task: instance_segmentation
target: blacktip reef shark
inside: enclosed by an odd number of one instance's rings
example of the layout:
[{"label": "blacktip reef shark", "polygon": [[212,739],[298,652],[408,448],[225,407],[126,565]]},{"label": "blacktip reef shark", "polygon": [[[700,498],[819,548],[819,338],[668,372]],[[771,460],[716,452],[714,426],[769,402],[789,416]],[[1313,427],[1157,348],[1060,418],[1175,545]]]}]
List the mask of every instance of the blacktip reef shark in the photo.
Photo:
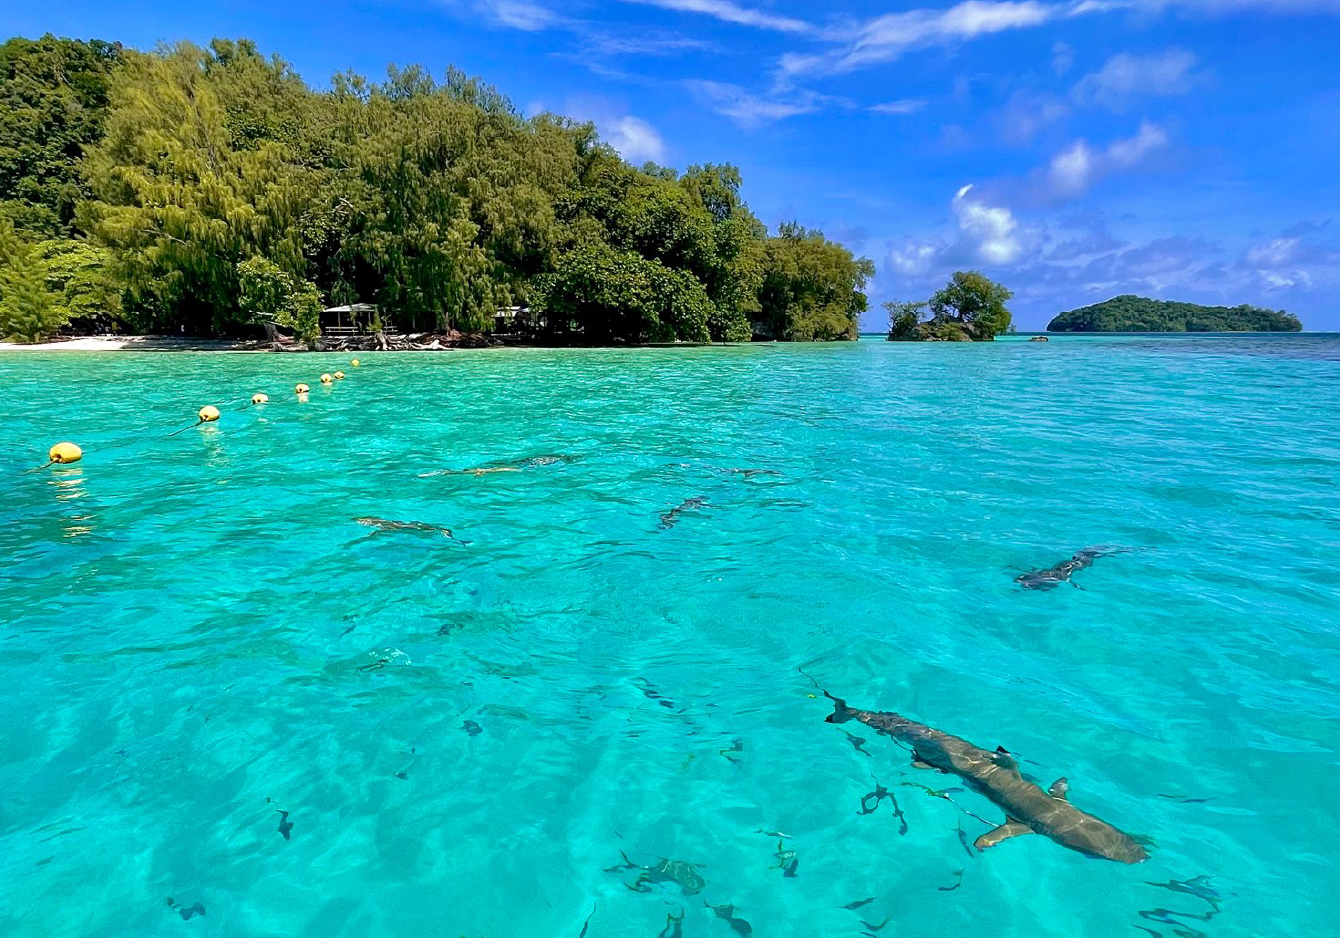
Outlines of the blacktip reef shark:
[{"label": "blacktip reef shark", "polygon": [[361,517],[353,519],[358,524],[376,529],[377,533],[391,531],[421,533],[439,535],[463,544],[469,543],[456,538],[449,529],[424,522],[390,520],[371,517]]},{"label": "blacktip reef shark", "polygon": [[1061,845],[1093,857],[1133,864],[1149,859],[1146,849],[1135,839],[1102,820],[1071,805],[1068,800],[1068,782],[1063,776],[1045,790],[1022,777],[1015,758],[1002,749],[991,751],[892,712],[875,712],[849,707],[846,702],[823,691],[835,706],[825,722],[842,723],[853,719],[912,747],[914,767],[932,768],[960,777],[969,787],[1006,812],[1006,822],[978,838],[973,844],[980,852],[1018,835],[1038,833]]},{"label": "blacktip reef shark", "polygon": [[1091,566],[1095,558],[1130,552],[1133,548],[1101,547],[1084,548],[1078,551],[1069,559],[1061,562],[1048,569],[1031,570],[1021,574],[1014,581],[1026,589],[1041,590],[1051,590],[1068,581],[1072,586],[1079,586],[1070,580],[1073,573]]},{"label": "blacktip reef shark", "polygon": [[568,455],[541,455],[498,463],[490,463],[462,470],[441,470],[419,474],[420,478],[443,475],[464,474],[479,476],[486,474],[505,472],[520,472],[525,470],[567,464],[575,461],[580,457]]}]

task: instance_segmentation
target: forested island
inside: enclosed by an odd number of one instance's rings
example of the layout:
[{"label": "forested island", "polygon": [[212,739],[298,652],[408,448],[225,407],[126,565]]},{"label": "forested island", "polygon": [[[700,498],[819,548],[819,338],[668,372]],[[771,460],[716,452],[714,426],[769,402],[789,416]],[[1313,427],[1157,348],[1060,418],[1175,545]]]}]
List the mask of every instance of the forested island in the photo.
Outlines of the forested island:
[{"label": "forested island", "polygon": [[487,332],[501,311],[524,309],[537,339],[594,344],[618,343],[854,339],[873,265],[815,231],[790,223],[771,235],[741,199],[741,174],[731,165],[695,165],[682,172],[648,163],[635,168],[599,139],[594,125],[551,114],[525,117],[497,90],[452,68],[440,82],[421,67],[391,68],[382,83],[339,73],[324,90],[308,86],[280,57],[263,55],[250,40],[214,40],[206,50],[185,42],[142,53],[115,43],[46,38],[7,40],[0,48],[0,336],[35,342],[63,329],[230,336],[279,327],[303,341],[317,340],[324,306],[376,304],[372,330]]},{"label": "forested island", "polygon": [[1300,332],[1303,326],[1298,318],[1288,313],[1245,305],[1234,307],[1213,307],[1181,302],[1156,300],[1130,295],[1122,295],[1101,303],[1062,313],[1053,318],[1047,327],[1047,332]]},{"label": "forested island", "polygon": [[889,316],[888,341],[952,341],[956,342],[993,341],[996,335],[1012,330],[1012,314],[1005,304],[1014,296],[1010,290],[975,271],[960,271],[953,274],[949,282],[927,300],[907,302],[891,301],[883,304]]}]

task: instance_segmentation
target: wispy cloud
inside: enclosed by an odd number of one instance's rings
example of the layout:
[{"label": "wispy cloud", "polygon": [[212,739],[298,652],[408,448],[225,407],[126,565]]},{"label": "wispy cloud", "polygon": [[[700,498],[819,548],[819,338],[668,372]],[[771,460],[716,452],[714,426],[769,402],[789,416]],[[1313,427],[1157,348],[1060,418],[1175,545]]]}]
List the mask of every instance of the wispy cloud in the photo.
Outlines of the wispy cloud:
[{"label": "wispy cloud", "polygon": [[1197,57],[1188,51],[1175,48],[1148,54],[1120,53],[1109,58],[1100,69],[1081,78],[1065,94],[1018,92],[1012,95],[996,119],[1003,137],[1010,143],[1027,143],[1047,127],[1059,123],[1081,108],[1101,107],[1116,111],[1127,111],[1136,101],[1151,97],[1188,94],[1206,79],[1196,71]]},{"label": "wispy cloud", "polygon": [[816,28],[812,24],[802,20],[742,6],[729,0],[623,0],[621,2],[652,6],[671,11],[701,14],[732,24],[783,32],[800,34],[816,32]]},{"label": "wispy cloud", "polygon": [[873,112],[888,115],[900,116],[914,114],[924,109],[930,103],[925,99],[901,99],[875,104],[867,109]]},{"label": "wispy cloud", "polygon": [[1077,83],[1072,92],[1072,98],[1081,103],[1095,103],[1115,109],[1123,108],[1134,96],[1179,95],[1190,91],[1198,79],[1193,72],[1198,60],[1193,53],[1182,49],[1170,49],[1162,52],[1145,55],[1121,53],[1110,58],[1101,69],[1086,76]]},{"label": "wispy cloud", "polygon": [[680,36],[660,34],[645,35],[605,33],[601,32],[586,37],[586,46],[592,52],[606,56],[624,56],[668,57],[719,49],[718,45],[711,41]]},{"label": "wispy cloud", "polygon": [[830,52],[814,54],[789,54],[782,57],[781,67],[784,74],[839,74],[895,60],[912,50],[1018,29],[1038,26],[1073,13],[1073,6],[1042,3],[1037,0],[965,0],[947,9],[920,9],[882,15],[866,22],[844,37],[840,47]]},{"label": "wispy cloud", "polygon": [[477,9],[500,25],[524,31],[537,32],[553,28],[567,22],[566,18],[549,7],[523,0],[477,0],[475,5]]},{"label": "wispy cloud", "polygon": [[1115,141],[1105,148],[1095,149],[1081,138],[1052,158],[1046,173],[1047,183],[1051,194],[1060,197],[1075,197],[1083,194],[1101,178],[1115,172],[1131,169],[1143,162],[1150,155],[1169,146],[1169,134],[1156,124],[1145,122],[1135,136]]},{"label": "wispy cloud", "polygon": [[683,84],[698,100],[715,112],[729,118],[742,127],[754,127],[777,120],[817,112],[830,105],[851,107],[850,101],[809,91],[798,91],[775,95],[757,95],[736,84],[705,80],[688,80]]}]

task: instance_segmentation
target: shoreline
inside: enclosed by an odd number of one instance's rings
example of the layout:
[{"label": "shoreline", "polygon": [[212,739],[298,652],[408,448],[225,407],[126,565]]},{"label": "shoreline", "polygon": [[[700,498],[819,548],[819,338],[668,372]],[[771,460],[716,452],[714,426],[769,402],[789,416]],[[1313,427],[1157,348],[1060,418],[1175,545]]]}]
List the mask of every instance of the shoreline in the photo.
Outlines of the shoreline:
[{"label": "shoreline", "polygon": [[442,341],[443,336],[424,336],[432,341],[422,344],[412,343],[419,336],[388,336],[389,348],[364,348],[337,340],[336,348],[308,349],[295,345],[277,348],[272,342],[262,339],[183,337],[147,335],[125,336],[98,336],[80,336],[33,344],[25,344],[0,341],[0,354],[7,352],[158,352],[162,351],[295,354],[370,354],[378,352],[451,352],[465,350],[513,348],[685,348],[708,347],[727,344],[747,345],[772,343],[698,343],[694,342],[652,343],[637,345],[576,346],[523,343],[512,341]]},{"label": "shoreline", "polygon": [[[862,333],[857,341],[824,343],[786,343],[764,342],[732,343],[661,343],[619,346],[562,346],[535,344],[501,343],[494,345],[440,345],[435,347],[375,349],[342,348],[311,350],[297,348],[277,349],[268,341],[260,339],[187,338],[167,336],[85,336],[34,344],[23,344],[0,341],[0,354],[11,352],[197,352],[299,354],[357,353],[370,354],[379,351],[454,351],[478,348],[687,348],[725,345],[837,345],[886,340],[885,333]],[[998,336],[996,342],[1025,341],[1033,336],[1113,338],[1117,337],[1140,338],[1223,338],[1301,336],[1337,336],[1339,332],[1301,332],[1159,333],[1117,332],[1108,333],[1090,332],[1055,333],[1027,332]],[[903,344],[927,344],[911,342]]]},{"label": "shoreline", "polygon": [[125,351],[267,352],[271,351],[270,343],[260,340],[209,339],[205,338],[179,338],[164,336],[83,336],[58,341],[30,344],[0,342],[0,352],[35,352],[68,351],[101,352]]}]

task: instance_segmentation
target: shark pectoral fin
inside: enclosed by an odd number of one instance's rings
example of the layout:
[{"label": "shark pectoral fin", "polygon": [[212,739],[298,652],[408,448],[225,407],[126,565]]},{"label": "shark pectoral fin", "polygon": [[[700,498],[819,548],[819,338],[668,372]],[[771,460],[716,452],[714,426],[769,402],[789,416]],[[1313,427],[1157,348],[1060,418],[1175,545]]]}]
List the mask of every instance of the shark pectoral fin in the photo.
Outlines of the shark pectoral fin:
[{"label": "shark pectoral fin", "polygon": [[936,768],[935,766],[918,758],[914,755],[911,762],[912,768],[927,770],[932,770]]},{"label": "shark pectoral fin", "polygon": [[1069,785],[1067,777],[1060,777],[1048,788],[1048,794],[1055,799],[1063,801],[1068,801],[1068,791]]},{"label": "shark pectoral fin", "polygon": [[974,845],[979,851],[983,851],[1013,837],[1020,836],[1025,834],[1032,833],[1032,829],[1027,825],[1017,821],[1007,821],[1006,823],[982,835],[975,840]]}]

